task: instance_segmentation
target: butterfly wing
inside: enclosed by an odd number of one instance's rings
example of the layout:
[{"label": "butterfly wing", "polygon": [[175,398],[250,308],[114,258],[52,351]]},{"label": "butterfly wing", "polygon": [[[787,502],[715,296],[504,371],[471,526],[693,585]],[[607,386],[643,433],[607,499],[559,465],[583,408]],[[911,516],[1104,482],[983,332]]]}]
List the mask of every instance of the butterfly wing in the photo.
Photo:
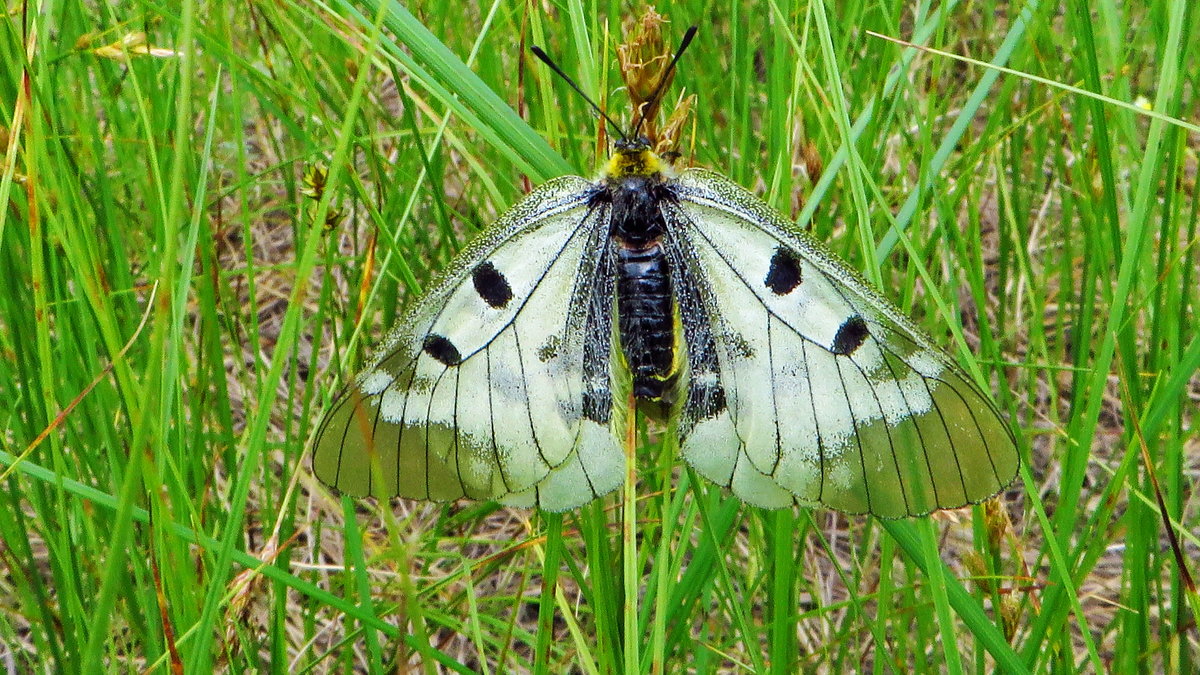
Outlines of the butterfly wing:
[{"label": "butterfly wing", "polygon": [[321,424],[314,445],[313,471],[323,482],[347,494],[449,501],[459,498],[492,499],[556,511],[570,509],[614,489],[622,480],[625,414],[611,394],[612,274],[605,213],[588,205],[593,185],[579,177],[564,177],[545,184],[516,205],[457,258],[443,278],[415,306],[384,341],[374,361],[336,400]]},{"label": "butterfly wing", "polygon": [[674,420],[683,456],[703,476],[730,489],[745,502],[772,508],[798,503],[893,518],[974,504],[997,493],[1014,479],[1020,460],[1011,431],[991,402],[968,375],[863,280],[818,243],[799,232],[760,200],[718,174],[691,168],[672,183],[679,200],[664,207],[678,243],[671,248],[681,314],[696,316],[684,330],[691,384]]}]

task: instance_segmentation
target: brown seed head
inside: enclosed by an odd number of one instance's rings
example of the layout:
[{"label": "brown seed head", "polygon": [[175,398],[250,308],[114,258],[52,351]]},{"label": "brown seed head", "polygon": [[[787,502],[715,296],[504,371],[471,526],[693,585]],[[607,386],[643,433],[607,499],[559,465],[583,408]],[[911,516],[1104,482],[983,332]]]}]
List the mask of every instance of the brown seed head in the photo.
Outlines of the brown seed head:
[{"label": "brown seed head", "polygon": [[661,100],[650,100],[659,89],[664,73],[668,80],[662,87],[662,91],[671,85],[669,80],[674,73],[665,73],[673,53],[664,45],[661,27],[667,20],[652,8],[648,8],[645,14],[632,26],[626,28],[627,41],[617,47],[618,59],[622,76],[635,112],[629,128],[636,128],[644,116],[645,121],[641,123],[641,133],[654,142],[657,133],[655,118]]}]

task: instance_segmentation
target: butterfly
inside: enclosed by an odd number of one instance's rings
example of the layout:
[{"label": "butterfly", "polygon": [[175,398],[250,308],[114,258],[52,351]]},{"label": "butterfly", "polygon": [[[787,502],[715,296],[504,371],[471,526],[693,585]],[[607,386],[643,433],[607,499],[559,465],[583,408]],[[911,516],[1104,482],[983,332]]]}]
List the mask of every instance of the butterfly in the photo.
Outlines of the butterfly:
[{"label": "butterfly", "polygon": [[[695,167],[677,171],[635,132],[622,138],[597,181],[566,175],[543,184],[515,205],[462,252],[383,341],[370,365],[333,401],[315,436],[312,466],[317,478],[344,494],[446,501],[467,498],[563,512],[611,492],[624,481],[624,442],[640,406],[663,411],[668,437],[695,472],[756,507],[817,506],[893,519],[977,503],[1001,491],[1018,473],[1019,456],[1011,429],[979,386],[902,313],[842,261],[751,193],[719,174]],[[670,64],[668,74],[695,31],[691,29]],[[578,91],[578,87],[539,52]]]}]

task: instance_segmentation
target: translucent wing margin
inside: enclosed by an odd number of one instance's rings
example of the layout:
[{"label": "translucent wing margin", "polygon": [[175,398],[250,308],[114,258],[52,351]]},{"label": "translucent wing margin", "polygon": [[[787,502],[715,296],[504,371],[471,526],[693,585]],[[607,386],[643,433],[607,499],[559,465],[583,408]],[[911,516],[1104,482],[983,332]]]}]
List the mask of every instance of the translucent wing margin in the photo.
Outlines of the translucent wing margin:
[{"label": "translucent wing margin", "polygon": [[691,168],[672,183],[678,200],[664,206],[673,240],[669,247],[681,314],[699,325],[683,329],[688,348],[689,388],[673,420],[683,456],[701,475],[729,489],[746,502],[772,509],[796,503],[893,518],[973,504],[996,494],[1014,479],[1020,461],[1012,433],[991,402],[968,375],[854,272],[752,195],[716,173]]},{"label": "translucent wing margin", "polygon": [[516,205],[456,259],[442,279],[409,312],[382,344],[372,364],[339,395],[321,423],[314,446],[313,471],[322,481],[347,494],[449,501],[459,498],[490,499],[555,511],[573,508],[617,488],[624,474],[621,446],[627,415],[611,394],[611,250],[607,243],[607,211],[593,209],[587,201],[593,185],[579,177],[564,177],[545,184]]}]

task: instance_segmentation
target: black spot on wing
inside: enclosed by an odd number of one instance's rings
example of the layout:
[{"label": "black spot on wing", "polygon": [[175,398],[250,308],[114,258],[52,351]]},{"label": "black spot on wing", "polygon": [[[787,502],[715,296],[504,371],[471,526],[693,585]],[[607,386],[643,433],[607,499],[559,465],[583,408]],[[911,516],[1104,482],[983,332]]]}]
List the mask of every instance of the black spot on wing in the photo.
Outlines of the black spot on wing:
[{"label": "black spot on wing", "polygon": [[472,280],[476,291],[483,300],[494,309],[502,309],[513,299],[512,289],[504,275],[489,261],[484,261],[475,267],[472,273]]},{"label": "black spot on wing", "polygon": [[423,341],[423,351],[436,360],[447,366],[456,366],[462,363],[462,357],[460,353],[453,343],[444,336],[433,334],[428,334]]},{"label": "black spot on wing", "polygon": [[765,285],[777,295],[787,295],[800,285],[802,278],[800,263],[799,259],[795,253],[783,247],[778,247],[772,257],[769,270],[764,281]]},{"label": "black spot on wing", "polygon": [[860,315],[854,315],[845,321],[839,328],[833,340],[832,349],[833,353],[839,355],[849,355],[856,351],[864,342],[869,334],[866,322]]}]

